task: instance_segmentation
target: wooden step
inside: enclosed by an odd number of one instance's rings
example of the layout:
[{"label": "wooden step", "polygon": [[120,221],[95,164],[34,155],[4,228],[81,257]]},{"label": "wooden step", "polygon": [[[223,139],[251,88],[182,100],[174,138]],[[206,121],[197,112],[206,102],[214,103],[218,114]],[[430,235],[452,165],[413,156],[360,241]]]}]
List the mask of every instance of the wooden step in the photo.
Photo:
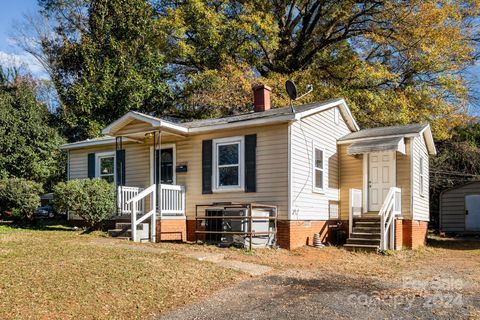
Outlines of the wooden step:
[{"label": "wooden step", "polygon": [[381,233],[370,233],[356,232],[352,232],[352,235],[351,233],[350,238],[355,238],[372,239],[381,239]]},{"label": "wooden step", "polygon": [[353,232],[356,233],[379,233],[381,232],[380,227],[358,227],[354,226],[353,228]]},{"label": "wooden step", "polygon": [[377,252],[379,248],[379,246],[377,245],[371,245],[365,244],[361,245],[357,244],[346,244],[343,246],[346,250],[353,251],[360,251],[373,252]]},{"label": "wooden step", "polygon": [[347,244],[366,245],[374,245],[379,246],[381,240],[379,239],[374,239],[356,238],[351,238],[347,239]]},{"label": "wooden step", "polygon": [[354,226],[359,227],[376,227],[380,228],[380,221],[355,221],[354,224]]}]

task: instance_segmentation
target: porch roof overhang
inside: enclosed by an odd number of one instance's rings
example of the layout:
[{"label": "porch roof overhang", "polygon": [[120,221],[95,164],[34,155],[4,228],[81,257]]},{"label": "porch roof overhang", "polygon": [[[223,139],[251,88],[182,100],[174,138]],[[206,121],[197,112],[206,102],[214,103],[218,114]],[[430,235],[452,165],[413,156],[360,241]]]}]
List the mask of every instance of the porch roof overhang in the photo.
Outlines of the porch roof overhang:
[{"label": "porch roof overhang", "polygon": [[390,151],[396,151],[404,154],[406,153],[405,146],[404,137],[390,137],[388,138],[381,138],[368,140],[364,140],[355,142],[348,146],[347,151],[348,155],[353,155],[369,153],[375,152]]},{"label": "porch roof overhang", "polygon": [[130,132],[129,135],[133,135],[141,133],[150,132],[160,130],[169,133],[182,136],[188,134],[188,128],[178,124],[134,111],[131,111],[126,114],[112,123],[102,130],[102,134],[112,136],[116,136],[119,131],[133,121],[138,120],[145,123],[147,127],[137,132]]}]

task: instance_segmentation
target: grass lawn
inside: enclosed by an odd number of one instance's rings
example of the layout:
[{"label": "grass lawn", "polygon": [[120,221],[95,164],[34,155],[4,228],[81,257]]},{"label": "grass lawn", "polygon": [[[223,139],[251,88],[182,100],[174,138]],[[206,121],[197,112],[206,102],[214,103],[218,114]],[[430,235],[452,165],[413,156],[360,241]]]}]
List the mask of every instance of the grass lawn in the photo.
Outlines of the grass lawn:
[{"label": "grass lawn", "polygon": [[[267,249],[250,252],[238,249],[222,249],[212,246],[164,243],[152,244],[137,244],[124,242],[107,245],[111,240],[103,239],[104,233],[86,234],[59,226],[52,226],[39,230],[19,229],[0,224],[0,319],[120,319],[147,318],[192,302],[198,301],[218,290],[246,278],[244,275],[208,262],[202,262],[184,257],[185,252],[199,251],[221,253],[228,259],[273,266],[273,273],[292,272],[299,275],[306,272],[322,279],[337,279],[340,284],[368,284],[378,281],[391,284],[397,294],[404,278],[413,278],[430,283],[439,279],[461,280],[462,285],[459,291],[468,298],[480,296],[480,240],[462,241],[454,239],[431,238],[429,246],[415,250],[392,252],[384,256],[373,253],[348,252],[340,248],[328,247],[321,249],[306,247],[291,251]],[[415,295],[423,294],[415,291]]]},{"label": "grass lawn", "polygon": [[201,262],[170,253],[158,254],[92,244],[92,240],[104,234],[83,235],[79,232],[55,227],[44,230],[17,229],[0,224],[0,319],[121,319],[144,318],[198,299],[234,282],[244,276],[233,271],[221,268],[207,262]]}]

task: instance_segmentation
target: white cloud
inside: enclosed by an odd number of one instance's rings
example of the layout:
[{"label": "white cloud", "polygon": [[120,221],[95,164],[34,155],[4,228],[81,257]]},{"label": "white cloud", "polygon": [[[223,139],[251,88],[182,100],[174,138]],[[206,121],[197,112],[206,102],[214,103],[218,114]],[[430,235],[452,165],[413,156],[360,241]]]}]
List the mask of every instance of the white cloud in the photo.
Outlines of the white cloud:
[{"label": "white cloud", "polygon": [[3,51],[0,51],[0,64],[7,67],[9,66],[25,68],[29,70],[36,78],[43,79],[48,79],[48,74],[41,64],[31,55],[27,53],[21,53],[19,54],[15,53],[11,53]]}]

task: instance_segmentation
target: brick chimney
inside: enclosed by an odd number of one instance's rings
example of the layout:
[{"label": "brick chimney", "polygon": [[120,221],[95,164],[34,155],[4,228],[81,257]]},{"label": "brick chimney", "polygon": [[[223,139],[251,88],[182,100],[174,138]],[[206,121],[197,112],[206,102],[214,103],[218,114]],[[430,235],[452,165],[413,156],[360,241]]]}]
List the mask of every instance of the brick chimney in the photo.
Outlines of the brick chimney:
[{"label": "brick chimney", "polygon": [[270,94],[272,89],[269,87],[265,85],[258,85],[253,87],[254,97],[254,111],[257,112],[263,112],[269,110],[271,105],[270,102]]}]

